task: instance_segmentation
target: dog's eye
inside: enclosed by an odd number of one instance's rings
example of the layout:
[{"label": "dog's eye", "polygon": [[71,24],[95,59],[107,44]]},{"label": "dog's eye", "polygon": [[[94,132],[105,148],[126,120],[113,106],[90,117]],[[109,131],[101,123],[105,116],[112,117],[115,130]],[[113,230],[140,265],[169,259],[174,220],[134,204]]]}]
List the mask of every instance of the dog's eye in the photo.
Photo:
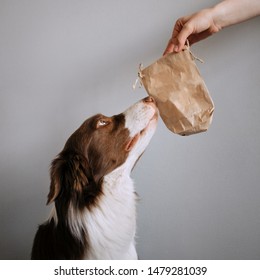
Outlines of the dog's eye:
[{"label": "dog's eye", "polygon": [[98,120],[97,124],[97,128],[106,126],[107,125],[110,123],[109,120],[101,119],[99,120]]}]

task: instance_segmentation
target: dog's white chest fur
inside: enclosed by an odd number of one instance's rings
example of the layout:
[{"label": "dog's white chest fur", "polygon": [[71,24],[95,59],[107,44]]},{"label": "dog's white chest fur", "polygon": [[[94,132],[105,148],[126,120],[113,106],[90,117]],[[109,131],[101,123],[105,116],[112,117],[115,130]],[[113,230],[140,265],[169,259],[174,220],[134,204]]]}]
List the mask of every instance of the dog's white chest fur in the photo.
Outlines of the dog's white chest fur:
[{"label": "dog's white chest fur", "polygon": [[134,185],[132,180],[125,170],[124,166],[120,167],[104,177],[103,186],[103,191],[105,193],[101,196],[97,207],[90,211],[86,211],[84,215],[84,222],[86,223],[88,235],[89,247],[85,256],[86,259],[137,259],[137,255],[134,242],[136,227],[136,215],[135,211],[136,197],[134,190]]}]

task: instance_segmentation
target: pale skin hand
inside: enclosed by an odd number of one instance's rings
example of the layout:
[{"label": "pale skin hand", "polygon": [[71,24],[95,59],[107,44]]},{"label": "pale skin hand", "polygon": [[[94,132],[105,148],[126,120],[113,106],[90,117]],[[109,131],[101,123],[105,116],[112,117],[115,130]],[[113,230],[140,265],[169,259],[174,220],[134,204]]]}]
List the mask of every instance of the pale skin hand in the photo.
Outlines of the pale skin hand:
[{"label": "pale skin hand", "polygon": [[226,0],[221,2],[212,8],[204,9],[198,12],[191,15],[182,17],[177,20],[174,27],[172,35],[164,52],[164,55],[168,53],[181,51],[183,48],[187,39],[188,39],[190,45],[195,43],[206,38],[219,31],[223,28],[231,25],[236,24],[249,19],[256,16],[260,15],[260,0]]}]

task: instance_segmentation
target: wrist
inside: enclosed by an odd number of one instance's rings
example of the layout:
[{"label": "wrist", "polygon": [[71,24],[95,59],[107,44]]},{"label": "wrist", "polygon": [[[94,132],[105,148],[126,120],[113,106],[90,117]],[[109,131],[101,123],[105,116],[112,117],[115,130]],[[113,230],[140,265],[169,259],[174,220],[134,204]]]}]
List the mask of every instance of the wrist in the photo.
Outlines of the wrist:
[{"label": "wrist", "polygon": [[222,5],[222,2],[211,8],[212,19],[215,26],[220,30],[225,27],[229,25],[228,22],[227,12],[225,7],[226,6]]}]

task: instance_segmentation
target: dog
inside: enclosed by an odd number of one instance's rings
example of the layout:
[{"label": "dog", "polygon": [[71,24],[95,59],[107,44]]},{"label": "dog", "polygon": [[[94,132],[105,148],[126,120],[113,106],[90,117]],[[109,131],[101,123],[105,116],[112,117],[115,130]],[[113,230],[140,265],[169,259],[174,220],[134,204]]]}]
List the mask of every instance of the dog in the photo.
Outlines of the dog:
[{"label": "dog", "polygon": [[130,107],[123,113],[109,117],[98,114],[88,119],[70,136],[61,152],[52,162],[50,170],[50,188],[46,204],[54,203],[49,219],[38,227],[34,240],[31,255],[31,259],[138,259],[135,244],[136,220],[136,194],[133,182],[130,176],[132,170],[148,145],[156,129],[158,118],[158,110],[153,97],[146,97]]}]

